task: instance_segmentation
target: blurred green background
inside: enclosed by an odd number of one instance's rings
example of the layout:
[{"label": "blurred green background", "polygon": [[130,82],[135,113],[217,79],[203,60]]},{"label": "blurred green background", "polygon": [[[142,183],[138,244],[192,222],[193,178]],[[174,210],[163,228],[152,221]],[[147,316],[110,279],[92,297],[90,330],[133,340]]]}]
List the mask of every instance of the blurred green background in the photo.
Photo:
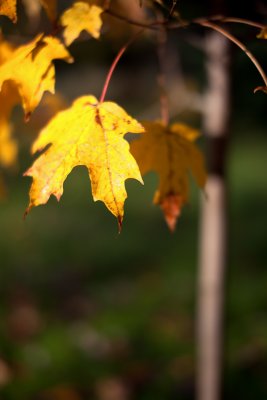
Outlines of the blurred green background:
[{"label": "blurred green background", "polygon": [[[116,221],[101,203],[93,203],[87,171],[82,167],[75,168],[66,181],[60,205],[53,197],[46,206],[35,208],[24,221],[23,214],[27,205],[30,180],[21,176],[33,161],[28,151],[39,126],[47,117],[46,108],[41,106],[32,122],[24,126],[20,107],[13,112],[14,132],[20,146],[19,162],[14,171],[4,171],[8,194],[0,203],[1,234],[0,239],[0,398],[6,400],[131,400],[156,400],[171,399],[189,400],[194,398],[196,292],[198,247],[199,193],[193,183],[190,204],[185,207],[174,234],[169,233],[160,211],[151,201],[158,181],[154,174],[146,175],[144,187],[133,181],[127,181],[128,196],[122,233],[118,235]],[[267,197],[266,174],[267,150],[266,123],[266,98],[263,93],[253,94],[253,88],[260,84],[258,75],[243,53],[233,52],[233,111],[228,161],[229,250],[226,286],[224,373],[224,399],[267,399],[267,245]],[[158,89],[156,85],[157,68],[153,40],[148,37],[131,48],[122,60],[113,78],[108,94],[109,99],[116,101],[137,118],[158,118]],[[77,64],[67,65],[57,62],[57,88],[68,103],[77,96],[89,93],[99,96],[108,67],[124,39],[124,31],[111,42],[104,37],[100,42],[81,40],[71,46],[70,50]],[[174,34],[170,41],[170,50],[181,62],[187,84],[198,93],[205,88],[204,55],[181,38],[180,44]],[[172,117],[200,126],[200,114],[183,109]],[[252,48],[265,64],[266,44],[252,39]],[[169,73],[169,87],[173,85],[174,76]],[[201,138],[200,145],[205,149],[205,138]]]}]

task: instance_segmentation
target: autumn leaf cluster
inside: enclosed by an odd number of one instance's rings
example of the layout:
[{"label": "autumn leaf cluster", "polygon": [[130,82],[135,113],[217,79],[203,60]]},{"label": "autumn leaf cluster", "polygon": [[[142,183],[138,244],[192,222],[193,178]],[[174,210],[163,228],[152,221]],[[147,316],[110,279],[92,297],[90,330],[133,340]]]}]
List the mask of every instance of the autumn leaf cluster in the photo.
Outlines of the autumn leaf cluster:
[{"label": "autumn leaf cluster", "polygon": [[[201,151],[196,147],[195,142],[199,135],[199,131],[180,123],[169,124],[161,120],[139,122],[128,114],[124,109],[114,102],[104,100],[104,94],[100,100],[89,94],[76,99],[70,107],[56,114],[41,131],[32,146],[32,153],[42,152],[25,174],[33,179],[29,194],[30,199],[26,214],[32,207],[47,203],[52,194],[59,200],[63,192],[63,185],[65,180],[75,166],[82,165],[87,167],[94,201],[101,200],[117,219],[120,227],[124,216],[124,203],[127,196],[125,181],[130,178],[143,182],[142,176],[153,170],[159,177],[159,185],[155,193],[154,200],[162,209],[169,227],[173,230],[182,207],[189,200],[189,174],[191,174],[200,188],[204,188],[206,177],[205,164]],[[88,0],[76,1],[60,15],[57,14],[56,0],[40,0],[40,4],[56,29],[49,35],[41,32],[30,41],[18,46],[11,43],[2,36],[0,42],[0,168],[7,168],[16,162],[17,145],[12,136],[10,117],[14,105],[21,104],[27,122],[38,105],[45,92],[55,93],[55,85],[56,73],[53,61],[57,59],[70,63],[75,61],[67,48],[80,36],[82,31],[86,31],[89,37],[96,39],[100,36],[103,22],[102,15],[108,10],[109,2],[99,2]],[[2,0],[0,4],[0,14],[9,18],[14,24],[18,21],[16,0]],[[128,132],[138,134],[138,138],[129,143],[124,137]]]}]

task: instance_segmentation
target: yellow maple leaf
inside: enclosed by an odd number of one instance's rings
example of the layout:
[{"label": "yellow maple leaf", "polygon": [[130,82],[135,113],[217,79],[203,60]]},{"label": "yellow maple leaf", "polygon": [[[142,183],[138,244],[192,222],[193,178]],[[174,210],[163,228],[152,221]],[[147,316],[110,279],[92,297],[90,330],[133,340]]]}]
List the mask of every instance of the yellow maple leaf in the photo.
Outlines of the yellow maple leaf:
[{"label": "yellow maple leaf", "polygon": [[63,184],[66,178],[73,168],[78,165],[85,165],[88,169],[92,187],[92,192],[94,201],[100,200],[104,202],[107,208],[118,218],[119,226],[121,226],[124,212],[124,202],[127,197],[124,183],[126,179],[133,178],[142,181],[138,165],[129,151],[129,144],[123,137],[127,132],[140,133],[144,130],[140,124],[115,103],[111,102],[98,103],[97,99],[93,96],[84,96],[77,99],[70,108],[57,114],[41,132],[34,144],[32,149],[34,153],[43,149],[50,144],[52,145],[35,161],[33,165],[24,175],[33,177],[33,181],[30,191],[30,201],[27,212],[34,206],[46,203],[52,194],[59,200],[63,192]]},{"label": "yellow maple leaf", "polygon": [[191,172],[199,187],[203,188],[206,180],[206,173],[202,154],[197,148],[193,142],[199,135],[197,131],[183,124],[176,123],[168,127],[159,122],[144,122],[143,125],[145,129],[146,133],[136,140],[132,141],[131,146],[131,151],[137,161],[142,175],[150,171],[155,171],[159,176],[159,186],[154,196],[154,203],[160,205],[163,211],[167,223],[170,229],[174,230],[181,208],[184,203],[188,201],[189,191],[188,174]]},{"label": "yellow maple leaf", "polygon": [[57,1],[55,0],[40,0],[40,1],[48,16],[51,21],[55,21],[56,20],[57,12]]},{"label": "yellow maple leaf", "polygon": [[102,21],[100,17],[101,13],[104,12],[102,8],[96,5],[91,1],[78,1],[73,4],[71,8],[67,9],[62,15],[60,21],[61,25],[65,28],[63,34],[66,45],[69,46],[80,34],[82,30],[85,30],[95,38],[99,38],[100,34],[100,30],[102,25]]},{"label": "yellow maple leaf", "polygon": [[29,116],[39,103],[44,92],[47,91],[54,93],[55,79],[55,68],[52,62],[55,59],[62,59],[69,62],[73,61],[67,50],[57,38],[50,36],[38,35],[34,40],[27,44],[21,46],[14,50],[10,57],[0,67],[0,90],[4,82],[11,81],[16,85],[22,100],[22,104],[26,116]]},{"label": "yellow maple leaf", "polygon": [[17,21],[16,2],[16,0],[0,0],[0,15],[4,15],[11,19],[15,24]]}]

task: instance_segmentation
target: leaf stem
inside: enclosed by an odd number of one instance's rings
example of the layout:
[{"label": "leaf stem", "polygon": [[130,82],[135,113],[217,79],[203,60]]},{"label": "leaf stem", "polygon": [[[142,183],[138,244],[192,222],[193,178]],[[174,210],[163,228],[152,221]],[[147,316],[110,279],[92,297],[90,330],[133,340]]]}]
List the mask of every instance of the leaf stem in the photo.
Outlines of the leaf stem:
[{"label": "leaf stem", "polygon": [[165,27],[161,26],[157,33],[157,50],[159,70],[158,78],[158,82],[160,93],[160,104],[161,118],[164,125],[167,126],[169,123],[169,100],[167,95],[166,84],[166,66],[167,60],[166,53],[166,49],[167,33]]},{"label": "leaf stem", "polygon": [[266,87],[267,85],[267,77],[263,69],[258,61],[255,57],[247,48],[242,42],[230,33],[223,28],[212,22],[205,20],[202,21],[200,20],[194,22],[204,27],[207,27],[212,29],[220,33],[231,41],[244,51],[244,52],[250,59],[255,66],[262,78],[265,84]]},{"label": "leaf stem", "polygon": [[119,61],[124,53],[128,48],[136,39],[142,32],[143,34],[144,29],[141,29],[133,36],[128,41],[119,51],[112,63],[108,72],[102,91],[99,102],[102,103],[104,100],[105,99],[109,84],[114,71]]}]

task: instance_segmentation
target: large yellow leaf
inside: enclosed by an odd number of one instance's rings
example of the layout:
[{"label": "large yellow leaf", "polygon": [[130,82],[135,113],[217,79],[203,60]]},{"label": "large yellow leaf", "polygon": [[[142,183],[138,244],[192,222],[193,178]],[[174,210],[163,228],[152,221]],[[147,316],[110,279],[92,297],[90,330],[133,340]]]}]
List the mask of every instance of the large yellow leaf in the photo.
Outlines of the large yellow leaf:
[{"label": "large yellow leaf", "polygon": [[4,15],[11,19],[14,23],[17,22],[16,4],[16,0],[0,0],[0,15]]},{"label": "large yellow leaf", "polygon": [[98,103],[97,99],[92,96],[84,96],[77,99],[70,108],[57,114],[41,132],[33,146],[33,152],[40,151],[50,144],[52,145],[35,161],[33,165],[25,174],[34,178],[30,191],[30,202],[27,212],[34,206],[46,203],[52,194],[59,200],[63,192],[63,184],[66,178],[73,168],[78,165],[85,165],[88,169],[91,181],[93,197],[95,201],[99,200],[103,201],[109,210],[118,218],[119,226],[121,226],[124,212],[124,202],[127,197],[124,183],[126,179],[133,178],[143,182],[136,162],[129,151],[129,144],[123,137],[127,132],[138,133],[143,132],[143,128],[136,120],[132,118],[120,107],[116,104],[111,102]]},{"label": "large yellow leaf", "polygon": [[63,34],[66,45],[69,46],[80,34],[82,30],[85,30],[95,38],[98,38],[100,35],[100,30],[102,25],[102,21],[100,17],[101,13],[104,12],[102,8],[96,5],[91,1],[78,1],[73,4],[71,8],[67,9],[63,14],[60,21],[62,26],[65,27]]},{"label": "large yellow leaf", "polygon": [[154,203],[158,204],[162,207],[166,221],[170,229],[174,230],[182,205],[188,200],[189,192],[188,174],[191,172],[199,187],[203,188],[206,180],[206,174],[202,155],[193,142],[198,137],[198,131],[184,125],[176,123],[168,127],[159,122],[143,122],[146,133],[139,138],[131,143],[131,151],[136,159],[141,171],[142,175],[150,171],[155,171],[159,176],[159,186],[154,197]]},{"label": "large yellow leaf", "polygon": [[0,90],[4,82],[11,81],[15,84],[21,97],[25,115],[29,116],[39,103],[44,92],[47,91],[54,93],[55,79],[55,68],[52,62],[55,59],[64,59],[65,61],[72,62],[72,58],[61,42],[56,37],[39,35],[30,43],[19,47],[13,52],[6,62],[0,66]]}]

